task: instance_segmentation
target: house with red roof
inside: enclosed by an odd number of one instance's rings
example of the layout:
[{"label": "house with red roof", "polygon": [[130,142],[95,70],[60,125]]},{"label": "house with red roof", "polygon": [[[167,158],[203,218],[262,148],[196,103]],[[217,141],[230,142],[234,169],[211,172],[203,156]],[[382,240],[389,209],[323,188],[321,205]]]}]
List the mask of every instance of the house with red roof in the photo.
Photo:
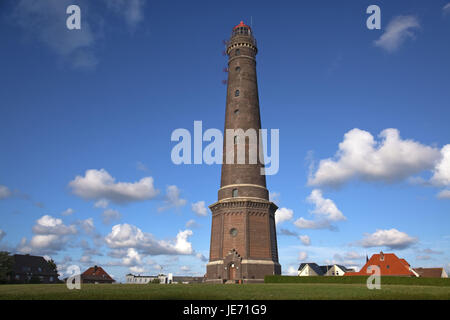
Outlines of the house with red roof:
[{"label": "house with red roof", "polygon": [[448,276],[444,268],[425,268],[419,267],[421,268],[414,268],[414,271],[418,273],[420,277],[431,278],[448,278]]},{"label": "house with red roof", "polygon": [[81,275],[81,282],[84,283],[114,283],[115,281],[103,268],[98,266],[88,268],[85,272],[84,271]]},{"label": "house with red roof", "polygon": [[410,265],[405,259],[398,258],[394,253],[383,253],[382,251],[378,254],[374,254],[366,263],[359,272],[346,272],[344,276],[365,276],[373,274],[373,272],[367,272],[368,268],[373,265],[380,267],[380,276],[396,276],[415,277],[419,277],[419,275]]}]

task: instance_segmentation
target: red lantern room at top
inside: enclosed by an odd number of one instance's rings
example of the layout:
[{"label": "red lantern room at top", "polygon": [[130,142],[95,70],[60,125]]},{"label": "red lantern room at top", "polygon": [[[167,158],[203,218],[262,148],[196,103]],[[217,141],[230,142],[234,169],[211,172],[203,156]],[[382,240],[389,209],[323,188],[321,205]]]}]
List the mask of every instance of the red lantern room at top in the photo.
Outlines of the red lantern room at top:
[{"label": "red lantern room at top", "polygon": [[237,35],[251,35],[251,28],[242,21],[240,23],[233,28],[232,36]]}]

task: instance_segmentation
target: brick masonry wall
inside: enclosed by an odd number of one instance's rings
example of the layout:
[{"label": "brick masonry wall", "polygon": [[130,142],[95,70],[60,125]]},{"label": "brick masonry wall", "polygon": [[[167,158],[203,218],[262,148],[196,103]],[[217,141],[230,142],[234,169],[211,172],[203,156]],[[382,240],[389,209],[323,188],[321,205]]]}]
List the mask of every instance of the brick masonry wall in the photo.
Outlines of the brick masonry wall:
[{"label": "brick masonry wall", "polygon": [[[210,206],[212,213],[212,219],[210,253],[210,261],[207,266],[207,282],[223,282],[232,277],[250,282],[263,280],[265,275],[281,274],[281,267],[278,262],[276,234],[274,216],[277,206],[269,201],[269,193],[266,187],[266,177],[260,173],[263,165],[258,159],[257,163],[249,163],[250,138],[235,141],[233,136],[229,137],[224,134],[224,162],[222,166],[221,187],[218,192],[218,202]],[[252,129],[259,130],[261,127],[255,58],[257,51],[253,37],[249,36],[238,35],[231,38],[227,50],[229,57],[228,66],[229,66],[225,121],[225,129]],[[238,147],[245,151],[245,164],[236,164]],[[225,164],[227,152],[234,152],[234,164]],[[259,152],[259,134],[253,144],[257,155]],[[237,190],[237,194],[233,194],[233,190]],[[228,137],[234,141],[227,141]]]}]

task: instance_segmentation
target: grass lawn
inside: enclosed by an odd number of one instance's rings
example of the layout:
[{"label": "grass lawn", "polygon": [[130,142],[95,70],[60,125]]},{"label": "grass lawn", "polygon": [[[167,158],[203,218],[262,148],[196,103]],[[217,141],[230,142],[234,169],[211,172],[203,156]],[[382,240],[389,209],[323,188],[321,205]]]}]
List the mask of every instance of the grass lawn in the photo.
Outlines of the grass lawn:
[{"label": "grass lawn", "polygon": [[363,284],[338,284],[308,283],[304,284],[294,283],[266,283],[264,284],[226,285],[200,284],[144,285],[114,284],[82,284],[81,290],[68,290],[64,284],[52,285],[0,285],[0,300],[11,299],[135,299],[151,299],[158,300],[173,299],[232,300],[246,300],[259,299],[263,300],[292,299],[304,300],[309,299],[439,299],[450,300],[450,287],[446,286],[396,285],[382,285],[380,290],[370,290]]}]

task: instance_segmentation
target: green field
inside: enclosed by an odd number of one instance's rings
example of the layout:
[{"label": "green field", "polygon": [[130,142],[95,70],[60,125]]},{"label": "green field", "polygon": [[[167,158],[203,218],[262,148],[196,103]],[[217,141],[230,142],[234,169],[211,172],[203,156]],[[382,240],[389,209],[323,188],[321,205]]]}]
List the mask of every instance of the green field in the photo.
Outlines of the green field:
[{"label": "green field", "polygon": [[438,299],[450,300],[450,287],[446,286],[414,285],[382,285],[380,290],[370,290],[363,284],[307,283],[264,283],[266,284],[224,285],[201,284],[143,285],[112,284],[83,284],[80,290],[68,290],[64,284],[52,285],[0,285],[0,300],[11,299],[105,299],[145,299],[164,300],[168,299],[217,300],[258,300],[297,299],[301,300],[316,299]]}]

